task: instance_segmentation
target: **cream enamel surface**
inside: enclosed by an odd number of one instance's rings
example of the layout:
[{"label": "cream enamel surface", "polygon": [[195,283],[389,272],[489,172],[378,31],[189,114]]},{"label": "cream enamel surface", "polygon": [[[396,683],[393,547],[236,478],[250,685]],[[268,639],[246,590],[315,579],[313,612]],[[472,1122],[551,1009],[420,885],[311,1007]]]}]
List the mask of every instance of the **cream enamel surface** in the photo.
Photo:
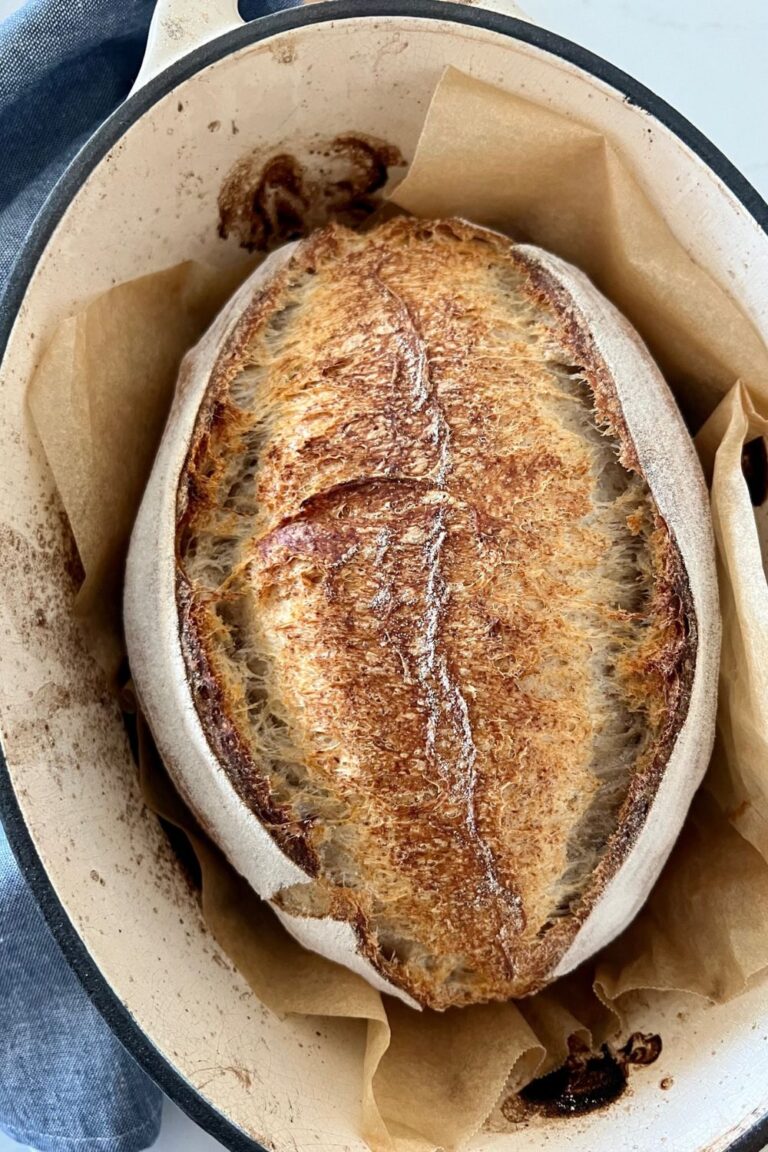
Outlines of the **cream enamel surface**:
[{"label": "cream enamel surface", "polygon": [[[82,186],[41,256],[0,368],[4,415],[0,436],[0,521],[28,550],[35,577],[21,585],[10,568],[0,599],[2,702],[0,724],[14,788],[33,841],[64,908],[106,980],[171,1066],[232,1122],[279,1152],[309,1147],[363,1150],[357,1129],[363,1034],[357,1023],[274,1018],[218,952],[155,821],[144,811],[120,719],[70,621],[71,603],[62,589],[61,559],[65,549],[51,477],[26,415],[24,396],[36,363],[55,324],[110,284],[193,257],[226,264],[240,257],[215,236],[215,200],[221,176],[242,151],[303,133],[363,130],[384,135],[411,156],[429,94],[446,63],[571,114],[617,138],[665,216],[696,259],[733,292],[766,338],[768,242],[757,224],[713,174],[667,130],[602,83],[540,51],[481,30],[455,29],[443,22],[370,20],[334,23],[286,36],[300,63],[304,83],[267,42],[247,47],[206,69],[161,100],[128,131]],[[665,1037],[662,1060],[633,1082],[632,1098],[612,1109],[568,1122],[567,1141],[573,1152],[613,1152],[618,1137],[626,1150],[669,1147],[679,1152],[720,1152],[768,1109],[768,1017],[764,980],[731,1004],[716,1008],[674,997],[655,1025]],[[563,1145],[563,1123],[554,1120],[504,1136],[479,1133],[470,1147],[494,1152],[559,1152]],[[215,118],[238,123],[239,135],[209,133],[205,126]],[[47,612],[48,634],[43,643],[32,627],[38,610]],[[74,682],[83,689],[75,701],[61,704]],[[659,1092],[658,1079],[672,1075],[674,1091]],[[394,81],[399,85],[383,103],[380,86]],[[629,1016],[628,1027],[647,1025],[641,1012]],[[249,1072],[250,1088],[231,1072],[236,1068]]]}]

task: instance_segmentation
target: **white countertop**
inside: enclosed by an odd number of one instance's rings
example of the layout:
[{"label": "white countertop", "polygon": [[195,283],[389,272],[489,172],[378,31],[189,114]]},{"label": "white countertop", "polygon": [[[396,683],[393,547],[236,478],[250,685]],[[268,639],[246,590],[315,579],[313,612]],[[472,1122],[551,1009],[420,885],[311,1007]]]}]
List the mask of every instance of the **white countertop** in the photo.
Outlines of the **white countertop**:
[{"label": "white countertop", "polygon": [[[530,18],[596,52],[637,78],[684,114],[729,157],[764,197],[768,198],[768,71],[764,62],[768,45],[768,0],[648,0],[519,0]],[[221,1147],[166,1100],[161,1136],[155,1146],[156,1152],[210,1152]],[[19,0],[0,0],[0,19],[19,6]],[[0,1152],[18,1152],[19,1146],[0,1135]]]}]

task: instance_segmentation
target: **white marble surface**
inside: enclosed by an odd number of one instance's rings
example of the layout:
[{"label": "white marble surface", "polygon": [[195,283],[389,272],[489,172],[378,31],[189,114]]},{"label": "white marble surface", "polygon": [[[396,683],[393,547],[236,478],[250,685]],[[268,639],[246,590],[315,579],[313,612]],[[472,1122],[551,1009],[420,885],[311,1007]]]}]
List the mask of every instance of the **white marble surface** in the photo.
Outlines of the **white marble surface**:
[{"label": "white marble surface", "polygon": [[[519,0],[529,16],[537,22],[593,50],[646,84],[690,119],[736,164],[764,197],[768,198],[768,74],[765,63],[768,46],[768,0],[638,0]],[[193,1125],[176,1107],[166,1100],[161,1136],[155,1147],[158,1152],[213,1152],[221,1146]],[[0,19],[19,6],[21,0],[0,0]],[[18,1152],[19,1146],[0,1136],[0,1152]]]},{"label": "white marble surface", "polygon": [[764,197],[768,200],[768,118],[765,114],[768,80],[765,55],[768,50],[768,2],[762,0],[553,0],[519,0],[532,19],[594,51],[638,79],[682,113],[728,156]]}]

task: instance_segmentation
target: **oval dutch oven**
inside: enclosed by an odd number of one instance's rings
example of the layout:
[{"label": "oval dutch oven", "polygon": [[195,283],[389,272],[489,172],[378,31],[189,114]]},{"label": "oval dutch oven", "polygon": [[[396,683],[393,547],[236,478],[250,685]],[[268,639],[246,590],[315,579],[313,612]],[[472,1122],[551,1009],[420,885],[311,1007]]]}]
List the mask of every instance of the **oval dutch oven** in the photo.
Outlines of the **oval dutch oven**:
[{"label": "oval dutch oven", "polygon": [[[279,143],[289,134],[330,136],[352,129],[385,139],[411,158],[430,94],[448,63],[592,125],[616,140],[691,255],[730,291],[768,339],[768,207],[728,161],[690,124],[640,84],[591,53],[502,11],[502,0],[476,8],[437,0],[328,0],[243,24],[229,4],[209,18],[202,0],[165,0],[156,12],[146,61],[136,89],[82,150],[53,192],[26,242],[0,314],[0,521],[4,576],[0,590],[0,703],[4,756],[0,780],[0,810],[13,847],[57,940],[99,1009],[138,1062],[195,1120],[233,1150],[282,1149],[328,1144],[364,1152],[352,1119],[359,1111],[360,1027],[347,1021],[279,1020],[262,1006],[237,972],[221,960],[158,824],[144,810],[120,717],[70,622],[71,586],[65,575],[70,546],[48,468],[24,407],[28,381],[56,322],[113,284],[192,258],[223,264],[239,258],[215,233],[220,176],[247,150]],[[764,982],[722,1008],[687,1001],[684,1022],[675,1010],[654,1023],[665,1039],[659,1073],[635,1076],[632,1093],[605,1111],[499,1134],[479,1133],[472,1152],[525,1152],[542,1147],[582,1152],[661,1148],[682,1152],[759,1152],[768,1142],[768,999]],[[673,1091],[658,1091],[661,1075],[673,1079]],[[206,131],[215,120],[231,131]]]}]

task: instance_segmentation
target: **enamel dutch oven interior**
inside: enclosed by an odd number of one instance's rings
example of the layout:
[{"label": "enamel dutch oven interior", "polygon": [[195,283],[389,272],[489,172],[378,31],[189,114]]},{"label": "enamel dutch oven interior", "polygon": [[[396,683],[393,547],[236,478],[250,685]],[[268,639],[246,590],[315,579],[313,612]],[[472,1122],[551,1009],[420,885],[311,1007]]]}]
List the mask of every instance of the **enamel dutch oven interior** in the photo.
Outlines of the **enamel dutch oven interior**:
[{"label": "enamel dutch oven interior", "polygon": [[[120,716],[71,620],[70,544],[44,458],[25,411],[24,398],[31,372],[57,320],[111,285],[191,257],[226,265],[243,257],[235,242],[218,238],[216,198],[223,175],[243,152],[305,135],[360,131],[384,138],[411,157],[431,92],[446,63],[602,128],[616,139],[694,257],[734,293],[767,337],[768,208],[722,156],[684,120],[637,83],[579,47],[534,27],[481,9],[418,1],[332,0],[327,4],[281,13],[228,33],[170,68],[129,100],[87,145],[56,189],[30,236],[5,300],[0,326],[1,371],[0,524],[3,554],[0,594],[0,702],[5,765],[0,777],[0,805],[9,837],[59,943],[97,1005],[134,1056],[188,1113],[231,1148],[335,1146],[363,1149],[357,1130],[364,1026],[352,1022],[276,1017],[260,1004],[205,930],[197,904],[155,819],[144,810]],[[714,1009],[690,998],[650,1010],[639,1004],[630,1024],[661,1033],[665,1046],[658,1064],[633,1076],[631,1092],[608,1109],[576,1119],[542,1121],[503,1135],[480,1133],[471,1148],[510,1152],[569,1147],[574,1152],[665,1147],[681,1152],[728,1148],[756,1152],[768,1142],[768,999],[763,981],[734,1003]],[[672,1077],[673,1089],[660,1092],[661,1078]]]}]

